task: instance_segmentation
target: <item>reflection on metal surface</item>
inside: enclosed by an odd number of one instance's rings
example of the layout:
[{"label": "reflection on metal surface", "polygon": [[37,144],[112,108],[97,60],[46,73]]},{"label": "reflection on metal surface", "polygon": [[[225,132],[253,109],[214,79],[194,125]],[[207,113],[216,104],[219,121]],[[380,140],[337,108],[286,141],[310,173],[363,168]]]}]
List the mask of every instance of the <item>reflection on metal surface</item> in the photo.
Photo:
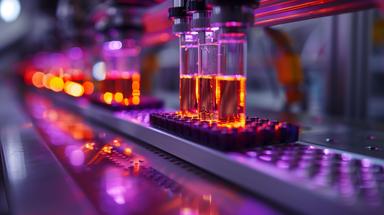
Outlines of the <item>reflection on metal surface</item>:
[{"label": "reflection on metal surface", "polygon": [[[86,110],[85,115],[90,118],[110,126],[127,135],[132,135],[149,144],[157,147],[235,183],[256,193],[260,193],[269,198],[279,202],[287,207],[292,207],[304,213],[314,213],[312,206],[301,202],[315,202],[320,207],[330,213],[340,212],[349,213],[359,213],[368,211],[373,214],[383,208],[383,201],[378,203],[377,194],[373,199],[362,197],[366,191],[364,186],[354,186],[353,194],[349,195],[345,188],[334,189],[334,183],[339,183],[339,174],[335,170],[350,171],[339,165],[337,159],[345,154],[351,157],[352,162],[346,162],[348,167],[354,169],[353,164],[359,166],[360,158],[369,158],[377,165],[369,171],[376,171],[381,179],[383,172],[382,160],[372,158],[373,154],[366,156],[339,150],[334,148],[324,151],[320,145],[313,145],[308,141],[291,144],[259,147],[267,152],[258,156],[257,152],[250,152],[251,155],[256,153],[256,158],[250,157],[241,153],[237,154],[221,153],[199,146],[193,142],[183,139],[151,127],[145,119],[149,115],[148,111],[121,112],[111,113],[91,105],[80,108],[75,104],[60,100],[62,103],[81,111]],[[320,127],[319,121],[302,121],[308,124],[312,122],[310,129],[306,129],[303,133],[313,132]],[[355,177],[360,177],[360,173],[352,171],[353,175],[342,176],[341,181],[350,180],[346,182],[349,186]],[[373,187],[374,192],[368,191],[367,195],[383,192],[377,189],[382,185]],[[296,193],[297,199],[291,199],[288,193]],[[324,157],[324,173],[321,153],[330,154]],[[344,127],[336,126],[335,131],[340,130],[344,132]],[[311,155],[305,155],[305,151],[310,151]],[[329,185],[328,178],[334,178]],[[280,193],[279,190],[286,190],[285,194]],[[297,163],[302,163],[302,167],[297,167]],[[279,161],[281,155],[283,161]],[[313,177],[318,177],[315,181]],[[350,141],[341,141],[347,143]]]},{"label": "reflection on metal surface", "polygon": [[[239,193],[230,192],[222,187],[217,187],[216,183],[208,185],[200,179],[185,178],[178,176],[178,171],[172,171],[167,175],[154,168],[155,159],[139,154],[136,150],[138,146],[128,143],[124,138],[107,133],[90,125],[77,116],[61,109],[56,108],[41,97],[33,95],[27,99],[29,108],[38,128],[47,141],[49,147],[58,159],[81,187],[100,212],[106,214],[205,214],[209,215],[224,214],[247,214],[251,211],[260,211],[260,214],[276,214],[276,210],[271,210],[249,198],[242,197]],[[172,158],[163,159],[164,155],[160,155],[162,162],[169,162],[176,159]],[[182,164],[183,168],[193,168],[186,164]],[[170,166],[162,166],[161,170],[168,169]],[[231,205],[226,205],[225,202],[231,202]]]},{"label": "reflection on metal surface", "polygon": [[26,176],[26,171],[24,155],[24,150],[21,143],[21,138],[18,129],[12,126],[9,126],[4,128],[1,132],[1,142],[3,146],[3,153],[9,157],[8,163],[5,164],[8,166],[8,171],[10,180],[17,182],[18,181],[22,181]]},{"label": "reflection on metal surface", "polygon": [[69,154],[69,158],[70,162],[73,166],[80,166],[84,164],[84,160],[85,158],[84,153],[81,149],[77,148],[72,150],[71,150]]},{"label": "reflection on metal surface", "polygon": [[105,179],[106,193],[111,196],[116,203],[120,205],[122,205],[126,203],[125,197],[126,198],[127,193],[132,195],[134,191],[135,192],[133,184],[128,181],[124,180],[123,173],[122,175],[121,170],[117,169],[110,169],[106,171],[105,175]]}]

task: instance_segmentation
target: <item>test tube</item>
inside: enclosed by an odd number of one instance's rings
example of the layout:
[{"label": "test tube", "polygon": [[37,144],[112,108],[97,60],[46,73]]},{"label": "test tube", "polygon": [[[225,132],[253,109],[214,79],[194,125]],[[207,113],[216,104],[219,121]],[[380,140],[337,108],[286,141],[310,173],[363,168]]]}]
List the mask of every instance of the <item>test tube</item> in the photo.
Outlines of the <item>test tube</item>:
[{"label": "test tube", "polygon": [[104,94],[104,98],[105,102],[109,103],[112,101],[126,105],[136,105],[140,103],[140,86],[139,59],[140,49],[134,40],[127,39],[122,41],[112,41],[106,42],[104,46],[105,54],[105,59],[107,71],[102,90]]},{"label": "test tube", "polygon": [[241,127],[245,126],[245,108],[246,86],[246,57],[247,59],[246,50],[246,35],[242,28],[238,27],[221,27],[218,40],[219,46],[219,73],[216,79],[216,91],[217,99],[218,119],[219,125],[230,127]]},{"label": "test tube", "polygon": [[65,79],[68,79],[77,83],[82,84],[85,80],[85,76],[86,64],[88,63],[86,58],[85,55],[86,54],[82,48],[78,47],[72,47],[67,50],[67,55],[69,63],[69,67],[67,73],[66,75],[65,73]]},{"label": "test tube", "polygon": [[116,65],[116,58],[115,54],[117,50],[121,48],[121,42],[119,41],[106,41],[108,42],[104,42],[102,51],[103,61],[104,63],[105,61],[105,77],[102,81],[100,85],[101,93],[101,98],[105,103],[110,104],[112,103],[113,99],[113,95],[114,95],[116,91],[115,84],[117,78]]},{"label": "test tube", "polygon": [[140,103],[140,84],[139,61],[139,57],[140,49],[136,44],[135,40],[131,39],[127,39],[122,41],[121,48],[116,53],[116,68],[118,76],[116,83],[116,91],[114,95],[114,100],[125,105],[136,105]]},{"label": "test tube", "polygon": [[180,50],[179,54],[180,66],[180,89],[179,93],[180,105],[180,111],[181,115],[191,117],[197,117],[197,111],[198,91],[197,93],[198,85],[198,38],[196,32],[185,32],[180,34],[179,35],[179,46]]},{"label": "test tube", "polygon": [[[199,119],[204,121],[213,122],[217,120],[216,89],[216,77],[218,73],[218,43],[217,38],[218,28],[210,28],[209,23],[205,23],[205,27],[203,28],[197,29],[199,34],[199,49],[198,62],[199,68],[198,91],[198,107]],[[210,11],[204,11],[202,12],[193,14],[193,20],[209,20]]]},{"label": "test tube", "polygon": [[169,7],[169,16],[173,22],[172,30],[175,35],[179,37],[179,93],[180,109],[179,113],[181,116],[196,117],[198,116],[197,110],[198,108],[197,104],[198,100],[198,33],[191,30],[191,16],[187,12],[187,1],[175,0],[173,2],[173,7]]}]

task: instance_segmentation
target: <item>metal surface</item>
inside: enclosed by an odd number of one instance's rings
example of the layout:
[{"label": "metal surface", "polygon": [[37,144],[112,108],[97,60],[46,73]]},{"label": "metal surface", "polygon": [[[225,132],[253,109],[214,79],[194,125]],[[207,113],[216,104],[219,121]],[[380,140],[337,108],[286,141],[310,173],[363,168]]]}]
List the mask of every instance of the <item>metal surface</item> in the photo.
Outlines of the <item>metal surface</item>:
[{"label": "metal surface", "polygon": [[[193,143],[182,138],[174,136],[153,128],[147,124],[148,120],[148,114],[144,113],[113,113],[93,106],[82,100],[77,103],[62,97],[60,104],[65,104],[75,109],[86,116],[103,123],[123,133],[136,138],[156,147],[168,152],[182,159],[236,184],[248,190],[268,198],[294,210],[304,213],[319,214],[337,214],[342,213],[359,214],[365,212],[374,214],[379,213],[383,208],[382,204],[370,206],[367,201],[354,200],[352,204],[339,196],[338,191],[332,187],[326,186],[318,186],[309,178],[301,177],[283,168],[269,165],[264,162],[243,155],[222,153]],[[358,159],[363,156],[347,153],[350,157]],[[333,154],[338,154],[337,150],[328,149]],[[381,159],[372,160],[372,162],[382,163]]]},{"label": "metal surface", "polygon": [[1,121],[0,128],[2,155],[4,160],[5,174],[5,182],[7,195],[10,206],[10,213],[15,214],[74,214],[78,213],[85,214],[96,214],[88,199],[83,195],[79,188],[68,175],[57,161],[45,146],[43,141],[34,129],[31,122],[25,115],[15,99],[16,93],[9,88],[9,84],[3,81],[0,85],[0,97],[1,101],[7,104],[0,106],[0,115]]},{"label": "metal surface", "polygon": [[144,145],[120,136],[85,121],[77,115],[57,107],[41,96],[28,94],[26,105],[37,128],[56,157],[79,185],[98,211],[103,214],[242,214],[247,214],[251,211],[261,214],[278,214],[282,213],[276,205],[266,204],[248,194],[226,184],[222,181],[187,163],[155,148]]},{"label": "metal surface", "polygon": [[360,120],[365,118],[367,113],[369,86],[369,72],[368,64],[371,48],[372,17],[372,11],[364,11],[356,13],[331,17],[329,41],[331,41],[330,50],[328,57],[330,61],[329,68],[326,74],[326,108],[328,114],[333,115],[338,115],[350,119]]}]

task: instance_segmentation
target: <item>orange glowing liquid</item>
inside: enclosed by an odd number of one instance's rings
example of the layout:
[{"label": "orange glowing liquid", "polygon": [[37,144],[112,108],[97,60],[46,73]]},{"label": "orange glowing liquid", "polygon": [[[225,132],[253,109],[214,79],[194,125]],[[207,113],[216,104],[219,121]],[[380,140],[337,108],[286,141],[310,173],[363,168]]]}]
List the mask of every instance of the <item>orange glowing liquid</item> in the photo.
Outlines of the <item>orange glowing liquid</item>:
[{"label": "orange glowing liquid", "polygon": [[115,93],[115,79],[110,77],[107,77],[106,79],[101,82],[100,87],[103,94],[107,92],[114,93]]},{"label": "orange glowing liquid", "polygon": [[112,76],[108,77],[102,82],[100,87],[103,94],[107,93],[111,93],[114,101],[118,103],[123,103],[124,105],[128,105],[132,104],[136,105],[140,103],[140,74],[136,73],[131,74],[126,74],[118,76]]},{"label": "orange glowing liquid", "polygon": [[198,89],[197,84],[198,83],[196,75],[181,75],[180,78],[180,97],[179,95],[180,103],[180,110],[182,115],[189,116],[196,116],[197,112],[197,98],[198,94],[197,89]]},{"label": "orange glowing liquid", "polygon": [[124,96],[122,97],[127,98],[131,99],[132,95],[132,78],[130,77],[123,77],[125,78],[120,78],[115,80],[115,86],[116,92],[114,93],[119,93],[119,92]]},{"label": "orange glowing liquid", "polygon": [[242,76],[217,76],[216,81],[217,86],[216,89],[217,101],[218,117],[219,125],[230,127],[245,127],[245,110],[246,78]]},{"label": "orange glowing liquid", "polygon": [[205,76],[200,76],[198,82],[199,86],[198,93],[199,91],[198,99],[199,97],[198,103],[198,107],[199,117],[201,120],[210,121],[215,121],[217,118],[216,97],[216,76],[212,75],[203,75]]}]

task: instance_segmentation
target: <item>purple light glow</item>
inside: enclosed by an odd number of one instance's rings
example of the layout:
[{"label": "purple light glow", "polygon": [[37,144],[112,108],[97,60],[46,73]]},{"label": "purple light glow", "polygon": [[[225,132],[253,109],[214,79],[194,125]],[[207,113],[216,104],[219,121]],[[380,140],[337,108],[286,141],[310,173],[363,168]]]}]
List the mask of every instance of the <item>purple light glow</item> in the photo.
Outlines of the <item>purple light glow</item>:
[{"label": "purple light glow", "polygon": [[113,50],[118,50],[122,48],[122,42],[120,41],[111,41],[107,43],[108,49]]},{"label": "purple light glow", "polygon": [[361,162],[362,162],[362,166],[366,168],[370,167],[371,165],[371,161],[367,159],[362,159]]},{"label": "purple light glow", "polygon": [[84,161],[84,154],[82,150],[78,149],[74,150],[70,153],[69,160],[70,158],[70,163],[74,166],[79,166],[83,165]]},{"label": "purple light glow", "polygon": [[78,146],[72,145],[68,145],[65,149],[65,154],[68,158],[70,162],[73,166],[80,166],[84,164],[85,157],[83,151]]},{"label": "purple light glow", "polygon": [[225,22],[224,26],[229,27],[241,27],[242,25],[242,23],[240,22],[230,21],[232,22]]},{"label": "purple light glow", "polygon": [[123,205],[127,203],[128,202],[132,202],[135,197],[136,195],[137,197],[137,192],[134,188],[133,180],[129,180],[129,177],[124,177],[122,172],[118,169],[108,169],[105,174],[105,181],[106,193],[112,198],[115,203],[119,205]]},{"label": "purple light glow", "polygon": [[83,57],[83,53],[81,49],[82,48],[76,47],[72,47],[74,48],[69,49],[68,54],[69,58],[77,60],[77,59],[81,59]]}]

